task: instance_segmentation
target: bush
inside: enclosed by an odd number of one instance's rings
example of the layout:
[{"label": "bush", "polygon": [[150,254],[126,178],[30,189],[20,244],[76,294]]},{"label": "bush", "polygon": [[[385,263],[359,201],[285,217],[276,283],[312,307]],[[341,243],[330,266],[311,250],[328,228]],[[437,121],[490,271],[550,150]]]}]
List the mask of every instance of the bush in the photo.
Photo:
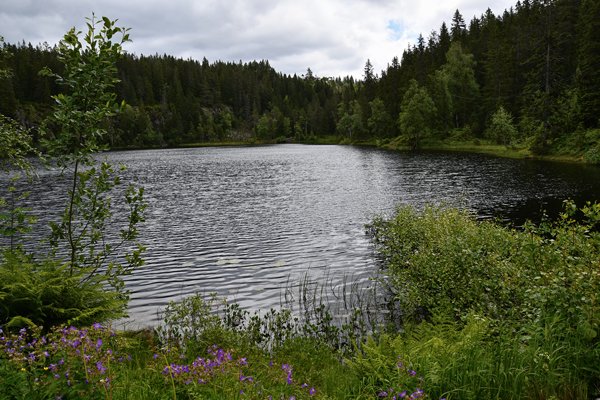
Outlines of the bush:
[{"label": "bush", "polygon": [[518,132],[513,123],[512,115],[504,109],[501,105],[496,112],[492,115],[490,123],[485,132],[485,136],[499,144],[508,145],[516,139],[518,135]]},{"label": "bush", "polygon": [[395,347],[398,354],[414,363],[432,386],[426,388],[429,393],[455,398],[561,398],[584,399],[597,393],[600,374],[600,306],[598,295],[600,291],[600,204],[587,204],[579,209],[569,200],[557,222],[544,222],[537,226],[528,223],[521,231],[488,222],[477,222],[464,211],[429,206],[420,213],[409,207],[400,208],[392,219],[377,219],[372,226],[375,242],[401,310],[405,333],[398,336]]}]

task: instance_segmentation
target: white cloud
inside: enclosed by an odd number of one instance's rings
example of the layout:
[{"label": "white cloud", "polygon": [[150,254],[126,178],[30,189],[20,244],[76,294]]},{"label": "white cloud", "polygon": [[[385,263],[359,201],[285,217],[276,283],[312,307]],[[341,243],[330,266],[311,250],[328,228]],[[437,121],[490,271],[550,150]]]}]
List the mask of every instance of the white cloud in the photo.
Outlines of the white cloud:
[{"label": "white cloud", "polygon": [[168,2],[153,0],[102,0],[4,0],[0,14],[0,33],[7,42],[56,43],[71,26],[84,26],[84,19],[93,13],[119,19],[121,25],[130,27],[133,42],[126,47],[128,51],[139,54],[168,54],[187,58],[232,61],[246,61],[268,59],[273,67],[281,72],[303,74],[309,66],[317,76],[342,76],[351,74],[360,79],[366,59],[370,59],[377,73],[385,68],[394,56],[400,56],[409,43],[414,43],[420,32],[426,39],[432,30],[438,30],[443,20],[449,24],[455,10],[459,9],[467,22],[475,15],[480,16],[489,6],[497,15],[513,4],[512,0],[309,0],[302,1],[292,0],[271,1],[267,0],[172,0]]}]

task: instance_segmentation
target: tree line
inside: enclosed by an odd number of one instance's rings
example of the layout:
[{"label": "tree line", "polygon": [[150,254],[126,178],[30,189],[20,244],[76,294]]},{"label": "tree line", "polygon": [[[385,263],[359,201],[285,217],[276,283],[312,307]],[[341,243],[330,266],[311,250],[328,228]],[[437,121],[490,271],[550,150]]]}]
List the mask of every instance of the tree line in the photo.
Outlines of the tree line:
[{"label": "tree line", "polygon": [[[524,144],[537,153],[545,153],[559,146],[584,150],[597,146],[600,104],[600,3],[593,0],[518,0],[515,6],[496,16],[490,9],[467,22],[457,9],[448,27],[445,22],[426,37],[422,35],[378,74],[368,59],[361,80],[350,77],[318,77],[309,69],[301,76],[278,73],[265,60],[248,63],[184,59],[158,54],[151,56],[127,54],[119,60],[117,94],[127,105],[107,126],[107,145],[114,147],[158,147],[203,142],[288,140],[306,142],[333,135],[352,142],[396,139],[400,143],[415,148],[428,139],[443,140],[486,139],[499,144]],[[52,96],[59,92],[58,84],[37,72],[47,66],[60,72],[56,46],[21,44],[3,44],[7,56],[2,62],[13,74],[0,80],[0,113],[12,117],[31,130],[35,140],[36,128],[51,108]]]}]

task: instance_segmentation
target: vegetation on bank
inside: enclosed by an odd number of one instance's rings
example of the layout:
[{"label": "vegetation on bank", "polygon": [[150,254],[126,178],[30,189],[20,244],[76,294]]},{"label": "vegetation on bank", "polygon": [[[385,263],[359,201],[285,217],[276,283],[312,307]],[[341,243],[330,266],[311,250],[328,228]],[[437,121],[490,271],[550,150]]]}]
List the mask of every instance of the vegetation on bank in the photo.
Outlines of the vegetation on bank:
[{"label": "vegetation on bank", "polygon": [[478,220],[462,211],[431,206],[420,212],[405,206],[389,219],[377,218],[370,227],[386,275],[385,282],[392,297],[377,312],[387,316],[385,324],[370,324],[364,308],[349,310],[350,319],[336,324],[327,304],[309,301],[300,313],[286,308],[251,315],[236,305],[196,296],[168,305],[162,323],[153,331],[113,333],[100,323],[87,327],[59,327],[43,331],[38,328],[2,333],[0,340],[0,376],[4,379],[2,398],[125,398],[353,399],[395,398],[498,399],[588,399],[600,395],[600,305],[598,295],[600,291],[600,204],[589,204],[580,209],[568,201],[559,220],[517,230]]}]

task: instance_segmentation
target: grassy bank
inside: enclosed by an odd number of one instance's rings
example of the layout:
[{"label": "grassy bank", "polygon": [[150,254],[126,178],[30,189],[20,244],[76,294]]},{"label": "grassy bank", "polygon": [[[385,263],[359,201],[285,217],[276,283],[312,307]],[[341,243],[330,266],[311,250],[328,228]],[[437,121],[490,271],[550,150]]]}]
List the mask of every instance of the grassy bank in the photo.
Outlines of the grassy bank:
[{"label": "grassy bank", "polygon": [[[530,146],[526,144],[519,144],[507,146],[498,144],[482,139],[456,140],[444,140],[426,139],[420,144],[419,151],[441,151],[486,154],[498,157],[521,159],[531,159],[575,163],[586,163],[597,164],[599,156],[593,144],[599,140],[596,136],[600,136],[597,131],[590,133],[589,146],[583,149],[565,141],[556,144],[543,154],[537,154],[531,151]],[[178,146],[183,148],[210,147],[246,146],[288,143],[326,145],[349,145],[381,148],[396,151],[409,151],[413,150],[401,138],[387,139],[352,140],[336,135],[330,135],[321,137],[314,137],[298,141],[283,137],[267,141],[256,140],[215,142],[186,143]]]}]

